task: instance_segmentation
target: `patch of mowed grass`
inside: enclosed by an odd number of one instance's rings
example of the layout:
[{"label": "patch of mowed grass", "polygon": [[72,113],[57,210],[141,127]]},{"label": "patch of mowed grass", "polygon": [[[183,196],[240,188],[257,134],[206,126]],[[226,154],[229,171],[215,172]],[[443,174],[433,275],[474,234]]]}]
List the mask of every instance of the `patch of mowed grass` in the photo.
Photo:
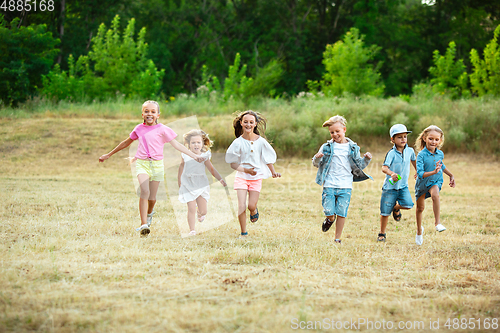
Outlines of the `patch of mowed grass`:
[{"label": "patch of mowed grass", "polygon": [[[402,221],[389,221],[387,243],[378,243],[380,189],[384,178],[380,170],[386,150],[373,152],[374,158],[367,171],[375,181],[355,184],[341,246],[333,243],[333,232],[322,233],[321,188],[314,183],[315,171],[308,159],[279,159],[275,166],[283,178],[265,180],[259,202],[260,220],[248,225],[250,238],[238,241],[239,226],[236,220],[192,238],[181,239],[170,201],[158,201],[151,236],[141,239],[133,229],[139,225],[137,200],[124,150],[101,165],[97,161],[98,157],[112,148],[138,123],[135,119],[37,118],[19,120],[16,127],[1,119],[0,147],[12,146],[16,149],[1,150],[0,179],[1,260],[0,271],[0,329],[7,331],[116,331],[279,332],[290,332],[293,319],[321,321],[325,318],[346,321],[358,318],[393,322],[424,321],[429,331],[428,319],[440,319],[441,327],[447,318],[498,318],[500,314],[499,217],[500,163],[484,156],[447,154],[444,163],[456,175],[457,187],[452,189],[444,185],[441,194],[442,223],[449,229],[442,233],[433,232],[432,204],[428,200],[424,216],[424,245],[415,245],[415,210],[404,211]],[[88,151],[76,149],[82,143],[89,147]],[[213,118],[199,117],[210,123]],[[415,181],[410,177],[410,190]]]},{"label": "patch of mowed grass", "polygon": [[[443,149],[447,152],[467,152],[500,155],[500,99],[487,97],[452,101],[444,97],[427,97],[415,96],[408,101],[398,98],[383,99],[370,97],[362,98],[293,98],[289,100],[282,99],[254,98],[247,103],[231,100],[224,103],[194,96],[184,96],[174,100],[160,101],[161,113],[161,121],[165,123],[172,120],[196,114],[203,129],[211,135],[215,142],[215,149],[225,149],[235,137],[231,126],[235,111],[250,109],[261,112],[268,120],[267,135],[280,155],[287,156],[310,157],[329,137],[327,130],[321,127],[324,121],[336,114],[344,115],[348,121],[347,136],[371,150],[391,141],[388,135],[389,128],[396,123],[403,123],[413,132],[408,139],[411,146],[421,130],[432,124],[440,126],[445,132],[446,142]],[[141,121],[140,117],[142,101],[112,101],[99,103],[83,104],[62,102],[55,105],[43,100],[28,103],[18,109],[4,108],[0,110],[0,117],[5,119],[61,117],[123,119]]]}]

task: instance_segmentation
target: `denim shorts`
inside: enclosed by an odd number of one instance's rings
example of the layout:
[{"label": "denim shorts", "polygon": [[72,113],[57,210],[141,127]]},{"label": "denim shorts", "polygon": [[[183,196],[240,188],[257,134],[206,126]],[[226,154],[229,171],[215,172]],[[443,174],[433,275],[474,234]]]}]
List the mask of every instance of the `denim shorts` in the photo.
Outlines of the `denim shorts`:
[{"label": "denim shorts", "polygon": [[408,186],[399,190],[395,189],[389,189],[383,190],[381,198],[380,206],[381,216],[390,216],[397,201],[401,207],[406,208],[412,208],[414,204],[411,197]]},{"label": "denim shorts", "polygon": [[352,189],[348,188],[336,188],[324,187],[322,195],[322,205],[324,210],[325,216],[329,216],[336,215],[342,217],[347,217],[347,213],[350,202]]}]

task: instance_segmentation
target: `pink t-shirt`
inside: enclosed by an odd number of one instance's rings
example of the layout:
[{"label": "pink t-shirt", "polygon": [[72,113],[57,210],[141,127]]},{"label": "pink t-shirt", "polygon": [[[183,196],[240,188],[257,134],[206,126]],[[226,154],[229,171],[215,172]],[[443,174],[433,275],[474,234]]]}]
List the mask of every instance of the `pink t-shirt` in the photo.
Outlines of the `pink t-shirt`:
[{"label": "pink t-shirt", "polygon": [[169,142],[177,137],[177,134],[170,128],[162,124],[157,124],[152,126],[148,126],[144,124],[138,124],[130,134],[130,138],[133,140],[139,139],[139,145],[135,157],[138,159],[146,159],[150,158],[154,160],[163,160],[163,147],[165,143]]}]

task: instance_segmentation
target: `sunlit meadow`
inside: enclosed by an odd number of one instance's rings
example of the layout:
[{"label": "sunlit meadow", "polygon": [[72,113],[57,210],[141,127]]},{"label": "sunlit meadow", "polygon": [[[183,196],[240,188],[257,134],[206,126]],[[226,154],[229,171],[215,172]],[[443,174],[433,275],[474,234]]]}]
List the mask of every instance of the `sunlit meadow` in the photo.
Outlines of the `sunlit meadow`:
[{"label": "sunlit meadow", "polygon": [[[433,231],[432,203],[428,200],[424,216],[425,235],[422,247],[415,244],[415,210],[404,211],[401,222],[389,221],[386,243],[376,242],[379,225],[379,203],[383,178],[380,167],[389,146],[359,141],[363,151],[372,150],[374,158],[367,171],[375,181],[355,184],[341,247],[333,243],[333,231],[322,233],[321,187],[314,184],[315,170],[308,159],[279,159],[276,168],[283,178],[265,180],[259,203],[260,220],[249,226],[249,239],[238,240],[239,228],[236,220],[190,238],[182,238],[170,200],[159,201],[150,237],[142,238],[133,230],[139,225],[138,202],[125,151],[119,153],[103,164],[98,164],[98,157],[126,138],[138,119],[37,118],[0,120],[0,212],[2,228],[0,234],[0,331],[33,332],[288,332],[314,324],[317,331],[329,331],[324,322],[368,320],[410,325],[415,332],[431,331],[431,324],[439,320],[439,331],[458,331],[444,326],[448,318],[473,319],[476,326],[461,331],[494,332],[493,325],[486,329],[484,323],[500,317],[500,190],[500,163],[489,156],[446,154],[444,163],[456,175],[457,187],[453,189],[445,185],[441,193],[442,223],[448,228],[443,234]],[[231,119],[226,117],[220,128],[230,130]],[[373,331],[378,329],[357,325],[356,330]],[[415,181],[409,180],[411,190]]]}]

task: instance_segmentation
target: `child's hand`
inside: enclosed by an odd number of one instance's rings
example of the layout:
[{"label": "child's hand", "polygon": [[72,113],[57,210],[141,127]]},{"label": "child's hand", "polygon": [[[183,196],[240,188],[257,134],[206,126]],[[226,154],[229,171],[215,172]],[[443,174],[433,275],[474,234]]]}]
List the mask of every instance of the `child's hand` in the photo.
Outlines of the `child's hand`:
[{"label": "child's hand", "polygon": [[221,184],[225,187],[227,187],[227,184],[224,179],[220,178],[222,179],[219,180]]},{"label": "child's hand", "polygon": [[397,182],[399,180],[398,175],[399,174],[393,173],[391,177],[393,181],[393,182]]},{"label": "child's hand", "polygon": [[442,164],[441,160],[440,159],[438,162],[436,162],[435,174],[439,173],[440,170],[441,172]]},{"label": "child's hand", "polygon": [[206,158],[201,156],[197,156],[195,159],[197,162],[201,163],[205,161],[206,159]]},{"label": "child's hand", "polygon": [[372,157],[371,153],[367,152],[364,154],[364,158],[366,158],[370,160],[372,159]]},{"label": "child's hand", "polygon": [[257,173],[258,172],[254,171],[254,168],[244,168],[244,172],[249,174],[252,175],[256,175]]},{"label": "child's hand", "polygon": [[102,155],[99,159],[99,162],[103,162],[109,158],[109,155],[107,154]]},{"label": "child's hand", "polygon": [[450,187],[454,188],[455,186],[455,181],[453,175],[451,178],[450,176],[450,181],[449,183]]},{"label": "child's hand", "polygon": [[414,177],[415,181],[417,178],[417,174],[415,174]]},{"label": "child's hand", "polygon": [[317,158],[315,159],[320,158],[321,158],[325,155],[324,154],[320,152],[318,153],[315,155],[314,154],[314,158]]},{"label": "child's hand", "polygon": [[276,172],[272,172],[272,176],[273,178],[277,178],[281,177],[281,174]]}]

